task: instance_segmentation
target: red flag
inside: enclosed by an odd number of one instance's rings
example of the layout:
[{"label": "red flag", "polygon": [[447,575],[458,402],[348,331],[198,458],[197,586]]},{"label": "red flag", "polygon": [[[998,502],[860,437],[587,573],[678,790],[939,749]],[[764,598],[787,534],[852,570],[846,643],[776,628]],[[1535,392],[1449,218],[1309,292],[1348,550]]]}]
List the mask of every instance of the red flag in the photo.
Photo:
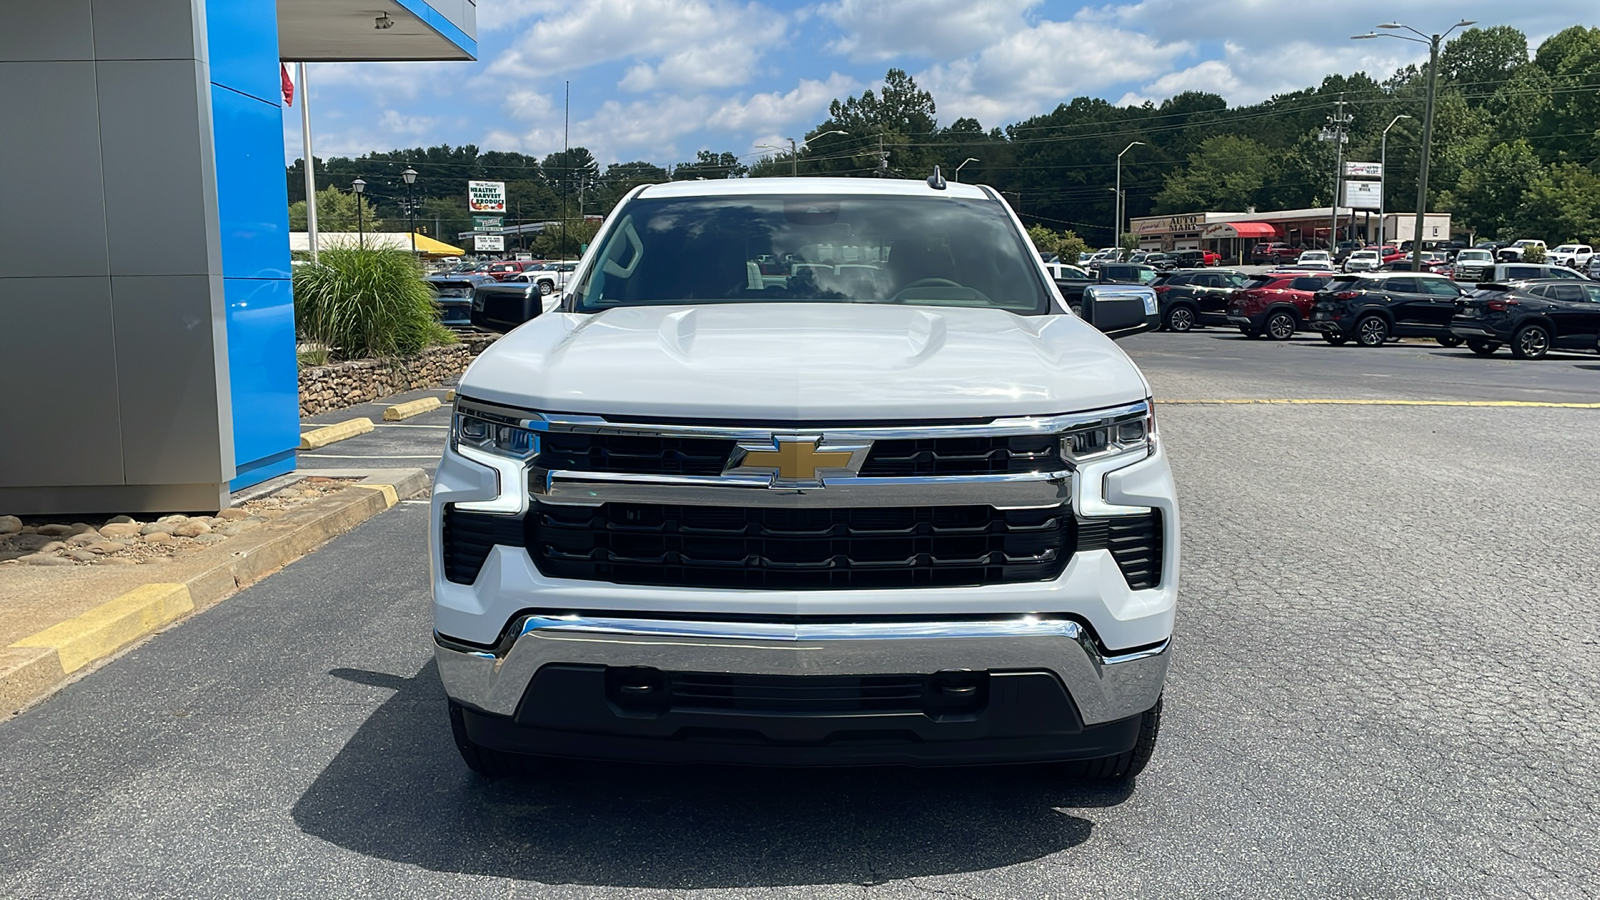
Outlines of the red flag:
[{"label": "red flag", "polygon": [[292,106],[295,89],[295,85],[288,69],[286,63],[280,63],[281,85],[285,106]]}]

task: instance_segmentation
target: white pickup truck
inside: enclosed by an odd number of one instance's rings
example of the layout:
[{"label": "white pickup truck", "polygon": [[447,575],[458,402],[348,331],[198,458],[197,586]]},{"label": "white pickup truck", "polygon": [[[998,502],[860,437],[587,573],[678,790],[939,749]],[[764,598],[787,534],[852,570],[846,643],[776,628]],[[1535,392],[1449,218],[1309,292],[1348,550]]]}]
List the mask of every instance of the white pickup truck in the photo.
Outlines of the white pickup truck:
[{"label": "white pickup truck", "polygon": [[1496,255],[1497,260],[1503,262],[1516,262],[1524,259],[1527,248],[1536,246],[1543,252],[1546,248],[1545,241],[1534,239],[1519,239],[1508,246],[1501,248]]},{"label": "white pickup truck", "polygon": [[1581,272],[1587,269],[1595,254],[1592,246],[1585,244],[1563,244],[1548,252],[1546,261],[1552,265],[1564,266]]},{"label": "white pickup truck", "polygon": [[[1088,287],[1082,317],[1071,315],[1011,210],[992,188],[946,183],[936,174],[926,182],[815,178],[682,182],[636,188],[607,219],[558,308],[526,322],[484,352],[463,376],[432,498],[431,552],[435,650],[456,742],[467,765],[488,776],[526,772],[539,756],[783,764],[1062,762],[1076,775],[1126,779],[1143,769],[1156,743],[1178,591],[1179,529],[1175,489],[1145,378],[1103,331],[1130,335],[1156,324],[1155,293],[1142,284]],[[787,260],[782,273],[767,274],[761,260]],[[851,263],[825,248],[855,247]]]}]

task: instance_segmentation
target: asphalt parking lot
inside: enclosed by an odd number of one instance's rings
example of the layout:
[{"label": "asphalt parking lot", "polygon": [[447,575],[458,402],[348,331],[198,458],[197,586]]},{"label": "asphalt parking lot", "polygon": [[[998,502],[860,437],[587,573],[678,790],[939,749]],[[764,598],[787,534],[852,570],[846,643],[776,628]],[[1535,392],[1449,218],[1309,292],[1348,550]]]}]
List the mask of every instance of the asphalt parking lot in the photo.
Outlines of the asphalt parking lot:
[{"label": "asphalt parking lot", "polygon": [[[1149,334],[1125,342],[1153,385],[1183,504],[1183,595],[1160,747],[1131,790],[1064,781],[1041,769],[802,771],[561,764],[530,783],[481,782],[456,759],[428,641],[424,504],[405,503],[208,612],[163,633],[0,728],[0,896],[326,897],[972,897],[1581,897],[1600,893],[1600,586],[1596,480],[1588,475],[1600,402],[1600,357],[1566,354],[1526,363],[1419,344],[1333,348],[1307,334],[1280,345],[1213,328],[1185,335]],[[338,468],[436,452],[442,428],[370,434]]]}]

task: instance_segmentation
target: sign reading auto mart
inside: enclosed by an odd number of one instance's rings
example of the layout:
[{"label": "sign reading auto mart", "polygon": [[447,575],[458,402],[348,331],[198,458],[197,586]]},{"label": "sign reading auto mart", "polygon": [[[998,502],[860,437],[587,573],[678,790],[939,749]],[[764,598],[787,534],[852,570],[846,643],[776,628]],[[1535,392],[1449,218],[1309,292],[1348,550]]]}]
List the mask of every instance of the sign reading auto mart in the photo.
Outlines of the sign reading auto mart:
[{"label": "sign reading auto mart", "polygon": [[1352,162],[1346,161],[1344,165],[1344,176],[1350,178],[1364,178],[1381,179],[1383,175],[1382,164],[1373,162]]}]

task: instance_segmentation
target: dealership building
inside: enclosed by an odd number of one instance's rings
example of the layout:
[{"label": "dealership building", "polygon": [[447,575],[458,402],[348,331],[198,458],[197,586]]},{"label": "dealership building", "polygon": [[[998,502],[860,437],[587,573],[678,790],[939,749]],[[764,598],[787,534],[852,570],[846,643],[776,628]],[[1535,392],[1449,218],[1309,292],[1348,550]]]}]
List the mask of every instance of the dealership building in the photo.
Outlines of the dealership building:
[{"label": "dealership building", "polygon": [[[1215,250],[1227,261],[1248,262],[1249,251],[1256,243],[1281,242],[1308,248],[1328,246],[1328,230],[1336,212],[1328,207],[1277,211],[1203,212],[1133,218],[1129,230],[1137,237],[1140,249],[1166,251],[1193,249]],[[1379,236],[1380,215],[1374,211],[1341,207],[1337,212],[1337,240],[1358,239],[1374,242]],[[1415,229],[1415,214],[1401,212],[1381,216],[1385,241],[1410,241]],[[1450,239],[1451,225],[1449,213],[1429,213],[1425,216],[1423,241]]]},{"label": "dealership building", "polygon": [[0,118],[8,129],[0,160],[0,352],[11,387],[0,395],[0,513],[19,514],[216,510],[229,502],[229,492],[295,469],[299,432],[298,383],[285,183],[283,61],[468,60],[477,56],[475,0],[0,0]]}]

